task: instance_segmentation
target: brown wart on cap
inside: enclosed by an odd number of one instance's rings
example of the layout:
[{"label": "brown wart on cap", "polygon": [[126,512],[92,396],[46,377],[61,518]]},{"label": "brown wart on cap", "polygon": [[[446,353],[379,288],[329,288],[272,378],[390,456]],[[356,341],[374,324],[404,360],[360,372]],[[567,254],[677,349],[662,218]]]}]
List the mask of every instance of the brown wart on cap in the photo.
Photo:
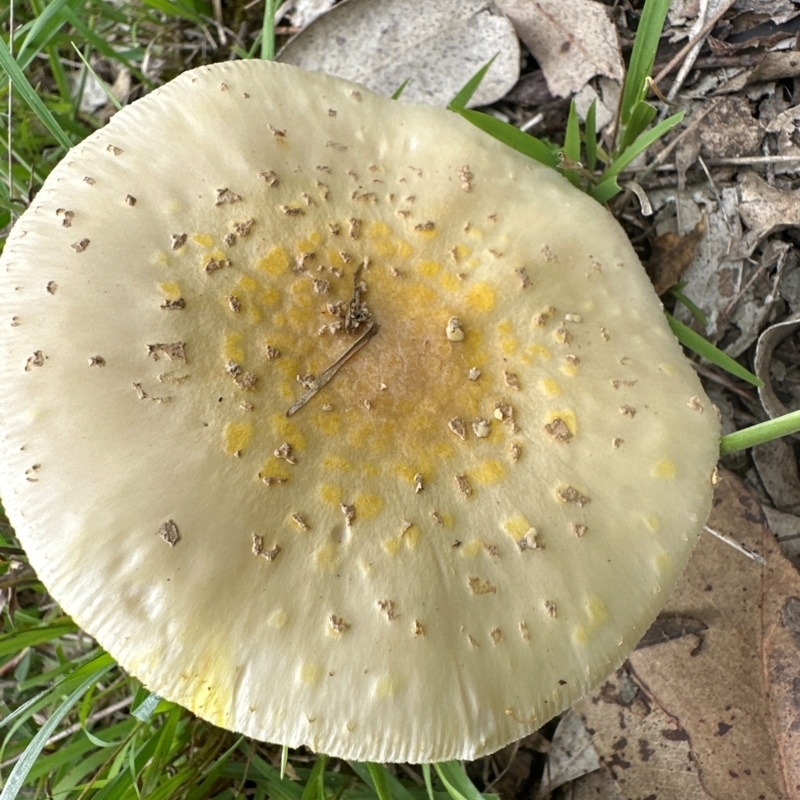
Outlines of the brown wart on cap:
[{"label": "brown wart on cap", "polygon": [[[658,300],[622,231],[604,209],[556,174],[495,142],[447,111],[397,103],[323,75],[252,59],[195,69],[122,110],[57,167],[9,236],[0,268],[0,315],[19,324],[0,326],[1,490],[4,505],[41,579],[63,607],[148,688],[225,728],[354,760],[421,762],[476,758],[529,733],[603,679],[630,651],[674,586],[709,509],[719,423],[665,322]],[[204,125],[186,126],[178,143],[171,134],[175,108]],[[219,158],[220,142],[236,157]]]}]

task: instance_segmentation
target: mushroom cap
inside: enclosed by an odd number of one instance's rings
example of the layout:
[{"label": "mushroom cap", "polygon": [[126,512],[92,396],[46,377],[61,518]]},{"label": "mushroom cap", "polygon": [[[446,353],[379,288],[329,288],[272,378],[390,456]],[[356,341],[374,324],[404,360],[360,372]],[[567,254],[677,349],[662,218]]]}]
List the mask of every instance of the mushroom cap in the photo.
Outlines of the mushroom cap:
[{"label": "mushroom cap", "polygon": [[68,613],[150,689],[220,726],[263,739],[357,760],[422,762],[478,757],[534,730],[616,669],[651,623],[685,565],[711,505],[711,476],[718,454],[718,422],[624,233],[608,212],[552,171],[506,148],[445,110],[396,103],[338,79],[254,60],[194,69],[127,108],[65,156],[11,233],[0,266],[0,491],[9,516],[41,579]]}]

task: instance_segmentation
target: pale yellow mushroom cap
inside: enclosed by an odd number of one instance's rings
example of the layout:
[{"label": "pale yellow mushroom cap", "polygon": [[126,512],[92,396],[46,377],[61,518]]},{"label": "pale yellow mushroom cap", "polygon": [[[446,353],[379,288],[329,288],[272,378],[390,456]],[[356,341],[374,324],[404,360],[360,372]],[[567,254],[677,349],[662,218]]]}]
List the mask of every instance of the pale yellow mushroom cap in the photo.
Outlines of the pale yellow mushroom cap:
[{"label": "pale yellow mushroom cap", "polygon": [[[715,413],[665,322],[660,305],[625,235],[607,211],[556,174],[495,142],[447,111],[399,104],[337,79],[255,60],[197,68],[124,110],[65,157],[12,232],[0,265],[0,489],[6,510],[40,577],[68,613],[150,689],[221,726],[264,739],[360,760],[418,762],[477,757],[535,730],[618,666],[656,615],[685,564],[709,510],[719,434]],[[312,396],[331,366],[349,351],[342,367]]]}]

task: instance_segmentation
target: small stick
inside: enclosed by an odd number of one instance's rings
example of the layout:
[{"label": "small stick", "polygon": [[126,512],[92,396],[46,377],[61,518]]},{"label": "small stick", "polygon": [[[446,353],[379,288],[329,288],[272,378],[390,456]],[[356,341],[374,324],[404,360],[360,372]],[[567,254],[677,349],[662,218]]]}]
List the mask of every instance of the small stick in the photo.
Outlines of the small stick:
[{"label": "small stick", "polygon": [[728,536],[712,529],[707,525],[703,527],[705,531],[713,535],[725,543],[749,558],[764,566],[767,566],[767,561],[760,555],[751,551]]},{"label": "small stick", "polygon": [[310,389],[291,406],[286,413],[286,417],[291,417],[299,410],[329,382],[343,365],[365,345],[372,337],[378,333],[379,326],[371,319],[364,334],[316,379],[317,386]]},{"label": "small stick", "polygon": [[708,34],[727,11],[732,7],[736,0],[727,0],[723,6],[703,27],[696,36],[690,39],[687,43],[653,79],[654,83],[658,84],[665,77],[675,68],[692,48]]}]

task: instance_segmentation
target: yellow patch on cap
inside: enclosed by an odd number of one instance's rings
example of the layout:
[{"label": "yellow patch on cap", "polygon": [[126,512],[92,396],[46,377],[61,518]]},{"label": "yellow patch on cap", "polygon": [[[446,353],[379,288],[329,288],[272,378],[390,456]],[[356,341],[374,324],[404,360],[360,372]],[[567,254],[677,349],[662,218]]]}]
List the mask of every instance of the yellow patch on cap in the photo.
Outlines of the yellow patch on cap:
[{"label": "yellow patch on cap", "polygon": [[322,466],[326,469],[339,472],[348,470],[352,468],[352,464],[346,459],[338,454],[332,453],[326,453],[322,459]]},{"label": "yellow patch on cap", "polygon": [[543,360],[549,360],[553,357],[551,351],[543,345],[535,343],[528,346],[525,351],[525,354],[533,358],[537,357]]},{"label": "yellow patch on cap", "polygon": [[191,236],[192,241],[201,246],[205,248],[211,248],[214,244],[214,238],[209,234],[196,233]]},{"label": "yellow patch on cap", "polygon": [[339,555],[336,549],[332,543],[328,543],[317,549],[314,555],[314,563],[318,570],[333,572],[338,568],[340,561]]},{"label": "yellow patch on cap", "polygon": [[251,438],[253,430],[253,426],[249,423],[229,422],[225,425],[223,437],[224,439],[224,449],[227,454],[233,455],[245,449]]},{"label": "yellow patch on cap", "polygon": [[583,645],[587,645],[589,641],[589,632],[586,627],[582,626],[576,626],[572,632],[572,637],[576,644]]},{"label": "yellow patch on cap", "polygon": [[522,515],[518,515],[503,522],[502,527],[506,533],[508,533],[515,542],[522,540],[533,528],[530,522]]},{"label": "yellow patch on cap", "polygon": [[466,245],[462,244],[457,244],[452,250],[453,255],[456,262],[460,262],[469,257],[472,253],[472,248]]},{"label": "yellow patch on cap", "polygon": [[273,477],[288,480],[290,476],[290,471],[291,467],[284,460],[278,459],[272,456],[263,464],[259,474],[263,476]]},{"label": "yellow patch on cap", "polygon": [[655,477],[668,480],[676,479],[677,471],[676,465],[670,458],[663,458],[656,463],[651,470],[651,474]]},{"label": "yellow patch on cap", "polygon": [[354,502],[356,513],[356,519],[369,519],[373,518],[379,514],[383,507],[383,500],[379,495],[362,493],[357,496]]},{"label": "yellow patch on cap", "polygon": [[499,482],[505,476],[506,468],[502,463],[494,459],[490,459],[485,461],[477,467],[470,470],[468,474],[476,483],[485,484],[491,484]]},{"label": "yellow patch on cap", "polygon": [[310,686],[314,686],[318,684],[322,677],[322,669],[318,664],[310,662],[305,662],[300,665],[298,672],[298,677],[301,683]]},{"label": "yellow patch on cap", "polygon": [[271,612],[267,618],[267,625],[272,628],[279,629],[283,628],[288,621],[288,616],[286,612],[282,607],[278,607]]},{"label": "yellow patch on cap", "polygon": [[394,696],[399,688],[399,681],[394,677],[390,675],[385,675],[378,678],[375,683],[373,691],[374,696],[378,699],[381,699]]},{"label": "yellow patch on cap", "polygon": [[241,276],[237,282],[237,288],[238,288],[246,292],[250,292],[254,291],[258,288],[259,284],[255,279],[247,275]]},{"label": "yellow patch on cap", "polygon": [[242,338],[242,334],[238,332],[231,332],[224,335],[222,350],[223,358],[227,361],[234,361],[238,363],[242,362],[245,356],[244,351],[240,345]]},{"label": "yellow patch on cap", "polygon": [[461,286],[461,282],[456,275],[449,273],[445,273],[440,279],[440,285],[444,290],[454,292],[459,290]]},{"label": "yellow patch on cap", "polygon": [[274,287],[266,287],[260,294],[258,299],[264,306],[271,307],[277,305],[281,299],[280,291]]},{"label": "yellow patch on cap", "polygon": [[421,471],[405,463],[396,462],[392,467],[393,471],[403,480],[407,483],[413,485],[415,481],[415,476]]},{"label": "yellow patch on cap", "polygon": [[330,411],[319,411],[312,416],[312,421],[317,428],[324,434],[330,436],[336,435],[340,432],[341,424],[341,416],[338,412]]},{"label": "yellow patch on cap", "polygon": [[586,602],[586,611],[590,620],[593,625],[599,625],[608,620],[608,610],[601,598],[594,596],[596,597],[590,597]]},{"label": "yellow patch on cap", "polygon": [[399,536],[395,536],[387,539],[382,542],[382,546],[387,553],[394,556],[399,552],[402,546],[402,538]]},{"label": "yellow patch on cap", "polygon": [[266,272],[273,277],[279,277],[287,272],[289,265],[289,258],[284,248],[280,246],[273,246],[267,254],[256,261],[256,267]]},{"label": "yellow patch on cap", "polygon": [[567,363],[560,367],[561,372],[568,376],[573,377],[577,375],[578,370],[576,364],[572,363]]},{"label": "yellow patch on cap", "polygon": [[342,502],[343,492],[341,486],[330,484],[322,484],[319,488],[319,495],[323,501],[337,507]]},{"label": "yellow patch on cap", "polygon": [[315,232],[310,233],[308,237],[297,241],[296,246],[298,253],[308,252],[319,246],[322,241],[322,237],[319,232],[313,231]]},{"label": "yellow patch on cap", "polygon": [[370,239],[376,239],[388,237],[393,233],[387,223],[378,220],[374,220],[369,223],[366,229],[366,236]]},{"label": "yellow patch on cap", "polygon": [[654,559],[654,565],[658,573],[662,574],[670,572],[674,569],[674,563],[672,558],[668,552],[662,550]]},{"label": "yellow patch on cap", "polygon": [[435,303],[437,297],[435,292],[431,288],[417,284],[412,284],[408,287],[407,296],[407,305],[412,308],[419,308],[429,306]]},{"label": "yellow patch on cap", "polygon": [[401,536],[401,537],[405,542],[408,549],[413,549],[417,546],[419,539],[419,529],[414,525],[413,525],[405,531]]},{"label": "yellow patch on cap", "polygon": [[551,397],[560,396],[561,394],[561,389],[558,383],[553,378],[547,378],[540,381],[540,387],[545,394]]},{"label": "yellow patch on cap", "polygon": [[464,543],[459,549],[461,556],[465,558],[474,558],[482,551],[483,547],[482,542],[476,539],[473,539],[468,542]]},{"label": "yellow patch on cap", "polygon": [[413,255],[414,251],[412,246],[408,243],[404,241],[400,240],[397,246],[397,256],[402,259],[408,259]]},{"label": "yellow patch on cap", "polygon": [[300,451],[304,449],[306,445],[306,440],[300,429],[283,414],[277,413],[270,416],[270,421],[273,431],[290,444],[294,450]]},{"label": "yellow patch on cap", "polygon": [[661,523],[659,517],[655,515],[644,516],[644,521],[646,525],[651,531],[655,532],[659,530]]},{"label": "yellow patch on cap", "polygon": [[181,291],[179,285],[174,282],[166,282],[157,284],[159,290],[165,295],[167,299],[173,300],[178,299],[181,295]]},{"label": "yellow patch on cap", "polygon": [[471,287],[467,293],[466,299],[469,306],[474,310],[480,312],[489,312],[494,308],[496,300],[496,292],[488,283],[480,282]]}]

